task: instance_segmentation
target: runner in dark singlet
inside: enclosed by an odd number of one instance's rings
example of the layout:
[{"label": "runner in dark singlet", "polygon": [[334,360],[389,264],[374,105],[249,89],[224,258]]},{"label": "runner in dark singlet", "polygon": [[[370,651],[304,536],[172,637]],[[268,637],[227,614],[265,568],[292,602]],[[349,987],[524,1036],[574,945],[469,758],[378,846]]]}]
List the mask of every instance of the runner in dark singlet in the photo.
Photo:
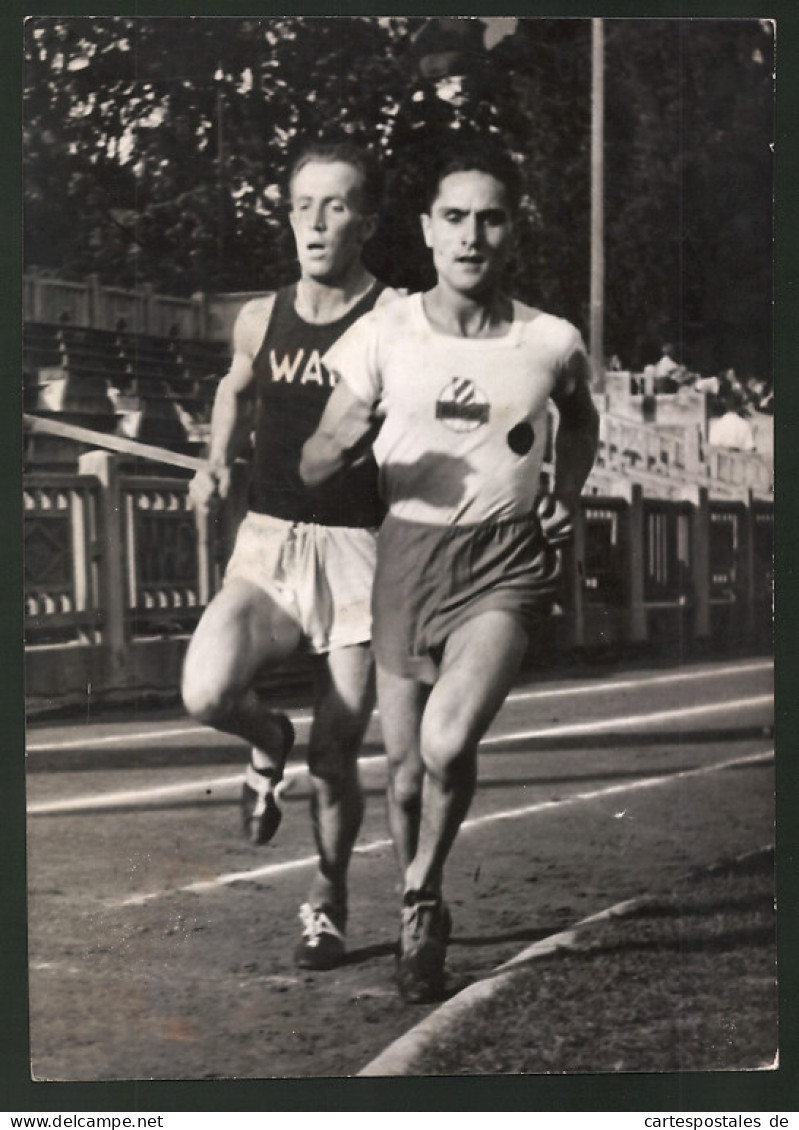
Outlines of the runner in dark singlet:
[{"label": "runner in dark singlet", "polygon": [[373,232],[379,195],[376,171],[364,153],[347,144],[309,147],[290,174],[291,220],[302,275],[296,285],[244,304],[233,330],[233,359],[215,397],[208,468],[191,481],[193,504],[206,508],[214,497],[227,497],[236,443],[246,413],[255,407],[255,452],[248,512],[240,527],[223,586],[204,613],[188,648],[183,677],[183,700],[190,714],[214,728],[243,737],[253,748],[242,789],[242,815],[246,833],[255,845],[271,841],[280,821],[279,786],[295,734],[288,718],[274,708],[254,682],[259,671],[282,662],[303,643],[316,658],[316,701],[308,746],[312,825],[320,862],[301,912],[304,932],[294,958],[303,967],[330,968],[343,959],[347,909],[347,868],[364,809],[355,760],[374,704],[370,598],[375,562],[375,535],[382,515],[372,457],[357,464],[331,486],[308,490],[297,474],[302,445],[315,428],[331,391],[331,379],[320,358],[346,329],[388,295],[361,263],[361,251]]}]

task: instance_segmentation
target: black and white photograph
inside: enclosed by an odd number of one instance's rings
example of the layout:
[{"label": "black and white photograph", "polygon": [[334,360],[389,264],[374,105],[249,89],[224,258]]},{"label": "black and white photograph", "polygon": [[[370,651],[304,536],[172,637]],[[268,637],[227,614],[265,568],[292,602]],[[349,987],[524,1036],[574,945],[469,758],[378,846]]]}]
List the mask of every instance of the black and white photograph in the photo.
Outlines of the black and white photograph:
[{"label": "black and white photograph", "polygon": [[28,1049],[32,1081],[73,1082],[626,1076],[778,1072],[786,1019],[779,1009],[774,692],[775,168],[778,20],[751,17],[29,15],[22,23],[22,470]]}]

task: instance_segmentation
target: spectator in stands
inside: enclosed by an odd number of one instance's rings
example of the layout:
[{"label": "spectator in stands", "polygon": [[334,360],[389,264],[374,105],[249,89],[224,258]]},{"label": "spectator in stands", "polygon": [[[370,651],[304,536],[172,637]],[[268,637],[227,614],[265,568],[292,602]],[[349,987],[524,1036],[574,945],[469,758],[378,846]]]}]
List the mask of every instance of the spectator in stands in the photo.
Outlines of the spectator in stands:
[{"label": "spectator in stands", "polygon": [[755,446],[752,430],[745,416],[745,398],[741,388],[729,388],[724,398],[722,415],[710,421],[708,432],[708,442],[710,446],[745,452],[753,451]]},{"label": "spectator in stands", "polygon": [[678,390],[680,383],[680,375],[684,368],[673,359],[674,346],[670,343],[664,343],[661,348],[661,357],[654,367],[654,392],[659,393],[673,393]]},{"label": "spectator in stands", "polygon": [[638,382],[639,391],[643,395],[649,397],[654,396],[656,374],[654,365],[649,364],[644,367],[641,377]]},{"label": "spectator in stands", "polygon": [[655,367],[655,372],[656,376],[666,376],[680,367],[673,357],[674,347],[671,343],[664,343],[661,347],[661,356]]},{"label": "spectator in stands", "polygon": [[715,398],[719,394],[721,387],[721,382],[718,376],[713,375],[709,377],[704,377],[698,376],[693,385],[694,389],[698,392],[705,393]]},{"label": "spectator in stands", "polygon": [[321,357],[345,330],[389,294],[364,267],[360,253],[375,229],[379,195],[378,172],[366,155],[348,143],[312,146],[295,161],[289,178],[290,216],[301,273],[297,284],[244,304],[233,327],[233,361],[217,392],[212,416],[209,465],[192,480],[191,497],[198,508],[228,495],[237,440],[254,426],[254,465],[248,512],[240,527],[223,586],[204,613],[188,649],[182,680],[185,706],[196,719],[246,740],[253,747],[240,798],[245,832],[256,845],[272,839],[281,819],[279,786],[294,739],[293,725],[256,681],[263,669],[281,664],[303,644],[313,656],[317,692],[307,752],[312,792],[311,814],[319,864],[300,914],[305,928],[294,958],[301,967],[330,968],[344,959],[347,912],[347,869],[364,810],[356,758],[374,703],[370,600],[376,552],[376,529],[382,518],[374,460],[366,457],[328,488],[308,490],[297,473],[302,445],[316,427],[333,385]]},{"label": "spectator in stands", "polygon": [[769,414],[773,413],[773,399],[771,386],[763,379],[752,375],[746,380],[745,389],[750,408],[754,411]]}]

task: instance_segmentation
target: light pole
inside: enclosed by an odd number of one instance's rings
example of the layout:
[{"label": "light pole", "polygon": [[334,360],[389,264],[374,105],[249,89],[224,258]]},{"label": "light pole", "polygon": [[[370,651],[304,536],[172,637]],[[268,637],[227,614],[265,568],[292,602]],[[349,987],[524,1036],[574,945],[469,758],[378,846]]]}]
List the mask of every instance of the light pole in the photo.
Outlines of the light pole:
[{"label": "light pole", "polygon": [[590,352],[594,391],[602,393],[605,387],[604,356],[604,154],[604,21],[595,17],[592,21],[592,120],[591,143],[591,269],[590,292]]},{"label": "light pole", "polygon": [[217,175],[218,215],[217,250],[219,269],[223,268],[225,252],[226,236],[226,178],[225,155],[224,118],[224,96],[221,72],[217,72],[218,83],[216,91],[216,104],[215,108],[217,133]]}]

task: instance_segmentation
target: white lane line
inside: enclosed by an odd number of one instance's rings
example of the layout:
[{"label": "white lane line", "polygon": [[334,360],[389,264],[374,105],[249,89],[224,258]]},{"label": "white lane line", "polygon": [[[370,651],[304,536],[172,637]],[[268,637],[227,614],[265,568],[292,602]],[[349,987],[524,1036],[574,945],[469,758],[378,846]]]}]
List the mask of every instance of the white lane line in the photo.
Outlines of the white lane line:
[{"label": "white lane line", "polygon": [[[773,759],[775,752],[771,749],[657,777],[650,777],[580,793],[553,801],[545,801],[517,808],[491,813],[465,821],[460,832],[466,832],[495,822],[521,818],[577,804],[606,798],[610,796],[659,786],[683,779],[722,771],[726,769]],[[281,863],[265,865],[251,870],[225,873],[208,880],[198,881],[177,887],[148,892],[109,902],[111,908],[143,904],[165,896],[181,893],[205,893],[235,882],[250,882],[264,877],[280,875],[317,864],[319,859],[314,855]],[[355,848],[355,854],[362,855],[391,847],[391,839],[381,839]]]},{"label": "white lane line", "polygon": [[[506,698],[507,703],[591,694],[602,694],[618,690],[634,690],[649,687],[719,678],[737,674],[747,674],[770,670],[774,662],[767,660],[744,664],[730,665],[704,670],[679,672],[636,679],[547,689],[543,688],[532,691],[515,690]],[[194,724],[154,730],[92,736],[72,739],[57,739],[29,742],[26,747],[26,753],[48,752],[73,749],[91,749],[117,745],[128,745],[178,737],[208,736],[213,733],[208,727]],[[288,715],[295,725],[310,724],[310,711],[302,711]],[[375,709],[374,717],[379,717],[379,711]]]},{"label": "white lane line", "polygon": [[[181,893],[202,894],[238,882],[248,882],[267,877],[281,875],[308,867],[318,866],[318,856],[314,855],[279,863],[264,865],[258,868],[248,870],[224,873],[207,880],[202,880],[173,888],[163,889],[130,896],[121,900],[112,900],[107,905],[111,907],[119,907],[143,904],[165,896]],[[356,846],[354,850],[355,854],[362,855],[392,847],[391,839],[381,839],[368,844]]]},{"label": "white lane line", "polygon": [[[244,771],[243,767],[234,774],[167,785],[119,791],[99,795],[90,794],[54,801],[46,801],[30,804],[27,808],[28,815],[47,815],[86,810],[97,810],[127,805],[155,803],[161,800],[195,796],[200,800],[204,794],[217,790],[225,790],[241,787]],[[307,767],[301,763],[286,767],[283,780],[289,781],[307,773]],[[384,763],[383,755],[359,758],[359,766],[363,767],[375,763]]]},{"label": "white lane line", "polygon": [[666,721],[741,710],[773,704],[773,695],[760,695],[728,702],[721,702],[628,716],[570,724],[565,724],[534,731],[520,731],[495,735],[484,738],[481,745],[495,745],[522,739],[597,733],[631,728],[640,725],[653,725]]},{"label": "white lane line", "polygon": [[[241,743],[246,746],[242,739],[216,731],[206,726],[193,724],[186,726],[178,726],[156,730],[142,730],[97,736],[89,735],[73,739],[63,739],[26,743],[26,753],[48,752],[75,749],[87,750],[117,745],[129,746],[141,743],[150,743],[157,740],[179,737],[195,737],[202,735],[208,738],[222,738],[233,743]],[[293,724],[302,726],[311,722],[310,711],[288,715]]]},{"label": "white lane line", "polygon": [[[179,737],[187,737],[213,733],[208,727],[192,725],[150,731],[144,730],[99,736],[87,735],[81,738],[34,742],[26,744],[26,753],[33,753],[77,749],[85,750],[117,745],[131,745],[143,742],[148,743],[157,740]],[[234,742],[239,740],[232,736],[224,735]]]},{"label": "white lane line", "polygon": [[773,669],[773,661],[767,660],[745,664],[733,665],[700,671],[684,671],[648,677],[640,680],[625,680],[583,685],[575,687],[566,687],[513,692],[506,701],[523,701],[630,690],[687,682],[724,677],[734,674],[751,674]]},{"label": "white lane line", "polygon": [[[732,712],[772,704],[772,695],[761,695],[729,702],[715,703],[658,712],[617,717],[581,723],[562,724],[554,727],[529,729],[487,736],[481,743],[481,748],[499,745],[511,741],[573,736],[649,726],[690,717]],[[27,810],[29,815],[51,815],[88,810],[99,810],[125,805],[147,804],[161,800],[204,793],[209,790],[232,787],[241,784],[241,772],[234,775],[135,790],[120,791],[101,795],[91,794],[61,800],[32,803]],[[359,767],[366,768],[384,762],[384,755],[359,758]],[[291,779],[306,773],[305,766],[298,764],[287,767],[285,777]]]}]

